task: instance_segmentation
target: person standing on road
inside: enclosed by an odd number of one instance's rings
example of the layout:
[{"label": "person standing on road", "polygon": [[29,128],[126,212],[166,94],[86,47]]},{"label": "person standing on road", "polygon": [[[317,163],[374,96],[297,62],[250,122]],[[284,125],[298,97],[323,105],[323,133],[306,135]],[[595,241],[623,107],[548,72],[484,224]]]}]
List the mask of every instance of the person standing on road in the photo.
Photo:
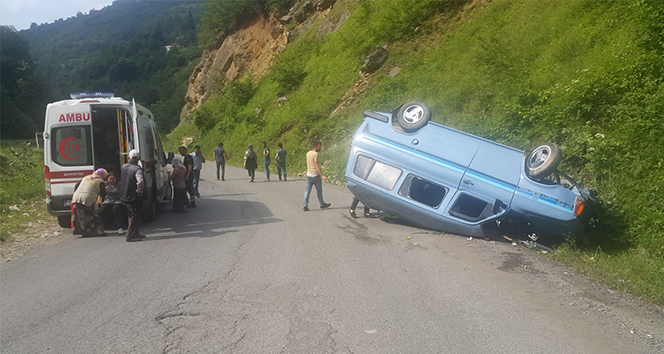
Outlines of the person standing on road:
[{"label": "person standing on road", "polygon": [[277,167],[278,174],[280,182],[282,179],[282,171],[283,173],[283,180],[285,181],[287,180],[286,163],[286,157],[287,153],[285,149],[283,149],[283,145],[282,143],[278,143],[279,148],[276,153],[275,156]]},{"label": "person standing on road", "polygon": [[184,165],[178,157],[174,157],[171,163],[174,170],[169,174],[169,178],[173,183],[173,188],[174,192],[173,199],[173,207],[171,211],[174,212],[181,213],[185,211],[185,206],[189,204],[187,199],[187,195],[185,179],[185,169]]},{"label": "person standing on road", "polygon": [[200,146],[196,145],[194,148],[194,152],[191,155],[193,159],[194,164],[193,165],[193,175],[192,184],[193,190],[197,198],[200,198],[199,188],[200,178],[200,172],[202,168],[202,164],[206,162],[206,160],[201,152]]},{"label": "person standing on road", "polygon": [[313,185],[315,186],[317,191],[317,197],[320,204],[320,208],[323,209],[330,207],[332,203],[325,203],[323,198],[322,187],[322,181],[327,180],[327,177],[323,174],[318,161],[318,153],[321,149],[322,145],[320,142],[314,142],[311,149],[306,155],[307,172],[306,175],[306,187],[304,197],[303,209],[305,212],[309,210],[308,206],[310,193]]},{"label": "person standing on road", "polygon": [[99,236],[105,236],[102,218],[97,207],[97,202],[101,194],[102,198],[105,194],[105,189],[104,182],[108,176],[108,172],[105,169],[101,168],[93,172],[93,174],[86,176],[75,186],[75,191],[72,197],[71,203],[73,204],[74,218],[74,227],[75,235],[80,230],[82,237]]},{"label": "person standing on road", "polygon": [[270,154],[270,150],[265,141],[264,140],[261,144],[263,148],[264,166],[266,177],[266,181],[270,182],[270,174],[269,167],[271,160]]},{"label": "person standing on road", "polygon": [[254,182],[255,176],[255,171],[258,167],[257,162],[257,154],[253,149],[253,145],[249,143],[247,150],[244,155],[244,166],[247,170],[250,178],[250,182]]},{"label": "person standing on road", "polygon": [[228,158],[226,154],[225,150],[223,147],[223,143],[220,142],[217,148],[215,148],[214,153],[214,157],[216,162],[217,180],[220,180],[220,167],[221,169],[221,180],[225,182],[225,162]]},{"label": "person standing on road", "polygon": [[[355,196],[354,196],[349,210],[349,214],[354,218],[358,218],[357,217],[355,210],[360,201],[360,199]],[[370,208],[363,202],[362,202],[364,206],[364,217],[371,217],[370,210]]]},{"label": "person standing on road", "polygon": [[190,197],[190,201],[188,205],[189,208],[196,208],[195,199],[195,195],[193,187],[193,168],[194,162],[192,156],[188,154],[187,147],[183,145],[179,148],[180,152],[183,157],[183,163],[185,167],[185,187]]},{"label": "person standing on road", "polygon": [[142,168],[138,164],[139,152],[134,149],[129,152],[129,162],[121,166],[121,191],[122,189],[121,200],[126,204],[128,215],[128,226],[126,236],[126,242],[130,242],[141,241],[145,236],[139,233],[140,226],[142,219],[142,198],[144,191],[144,177]]}]

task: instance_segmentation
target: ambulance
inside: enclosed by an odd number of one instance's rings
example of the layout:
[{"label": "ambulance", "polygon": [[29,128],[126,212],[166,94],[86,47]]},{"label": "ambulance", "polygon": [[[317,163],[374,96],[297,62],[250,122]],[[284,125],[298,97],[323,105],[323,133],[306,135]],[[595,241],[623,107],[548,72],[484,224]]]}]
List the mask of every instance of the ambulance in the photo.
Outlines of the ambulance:
[{"label": "ambulance", "polygon": [[85,176],[91,174],[96,168],[104,168],[109,172],[116,172],[119,177],[121,165],[129,161],[128,152],[138,148],[145,179],[145,193],[143,199],[144,214],[147,220],[153,220],[160,204],[169,203],[172,197],[172,191],[168,178],[167,165],[173,157],[173,153],[164,154],[158,127],[153,115],[150,111],[133,100],[126,100],[108,92],[77,92],[70,95],[71,99],[48,104],[46,108],[44,133],[44,161],[45,169],[46,201],[49,213],[56,216],[61,227],[71,227],[71,202],[75,184]]}]

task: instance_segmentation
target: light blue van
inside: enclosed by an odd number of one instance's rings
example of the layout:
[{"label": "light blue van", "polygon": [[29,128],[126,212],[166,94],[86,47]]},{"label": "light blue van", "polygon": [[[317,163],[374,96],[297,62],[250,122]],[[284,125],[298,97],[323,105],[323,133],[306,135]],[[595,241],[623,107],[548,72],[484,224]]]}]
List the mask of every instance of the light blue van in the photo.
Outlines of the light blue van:
[{"label": "light blue van", "polygon": [[476,237],[501,238],[506,235],[547,244],[556,244],[568,237],[580,234],[596,222],[597,204],[589,189],[575,182],[568,176],[556,169],[563,155],[553,143],[542,144],[526,156],[523,151],[491,141],[432,122],[430,109],[424,102],[412,101],[397,108],[392,113],[364,112],[365,119],[354,135],[346,172],[348,187],[366,205],[409,221],[421,227],[450,233]]}]

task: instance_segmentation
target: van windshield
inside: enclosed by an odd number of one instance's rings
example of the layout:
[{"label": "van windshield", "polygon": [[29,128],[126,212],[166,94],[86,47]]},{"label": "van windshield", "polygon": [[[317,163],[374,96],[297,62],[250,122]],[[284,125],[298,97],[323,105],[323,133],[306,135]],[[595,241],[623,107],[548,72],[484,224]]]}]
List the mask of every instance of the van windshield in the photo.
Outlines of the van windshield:
[{"label": "van windshield", "polygon": [[93,164],[92,155],[92,150],[90,126],[86,125],[84,126],[67,126],[54,128],[51,133],[52,137],[52,158],[55,163],[62,166],[84,166]]}]

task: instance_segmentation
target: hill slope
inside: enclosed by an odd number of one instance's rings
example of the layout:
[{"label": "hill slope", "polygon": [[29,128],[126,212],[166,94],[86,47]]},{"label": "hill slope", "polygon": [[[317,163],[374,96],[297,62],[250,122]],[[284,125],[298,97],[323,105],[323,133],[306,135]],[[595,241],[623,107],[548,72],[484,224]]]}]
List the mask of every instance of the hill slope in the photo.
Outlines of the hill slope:
[{"label": "hill slope", "polygon": [[[664,300],[664,204],[664,159],[659,151],[664,144],[664,125],[660,119],[664,106],[664,26],[664,5],[656,1],[571,1],[539,2],[479,1],[465,2],[421,1],[415,2],[338,0],[330,11],[309,11],[306,21],[292,20],[284,25],[289,35],[289,43],[265,75],[257,76],[247,72],[230,82],[215,82],[205,89],[212,92],[201,107],[184,119],[170,137],[171,145],[178,144],[183,136],[191,136],[209,152],[221,140],[234,156],[231,163],[239,164],[247,144],[284,142],[296,171],[302,170],[302,157],[311,139],[324,139],[324,158],[330,160],[327,173],[342,181],[351,132],[361,122],[363,109],[388,111],[409,99],[425,100],[431,105],[435,121],[525,150],[545,141],[553,141],[563,149],[566,159],[561,167],[597,189],[606,206],[600,231],[566,246],[558,256],[622,289],[628,289],[662,304]],[[357,75],[367,54],[386,44],[390,55],[380,69],[369,75]],[[290,13],[295,16],[303,4],[299,1]]]}]

